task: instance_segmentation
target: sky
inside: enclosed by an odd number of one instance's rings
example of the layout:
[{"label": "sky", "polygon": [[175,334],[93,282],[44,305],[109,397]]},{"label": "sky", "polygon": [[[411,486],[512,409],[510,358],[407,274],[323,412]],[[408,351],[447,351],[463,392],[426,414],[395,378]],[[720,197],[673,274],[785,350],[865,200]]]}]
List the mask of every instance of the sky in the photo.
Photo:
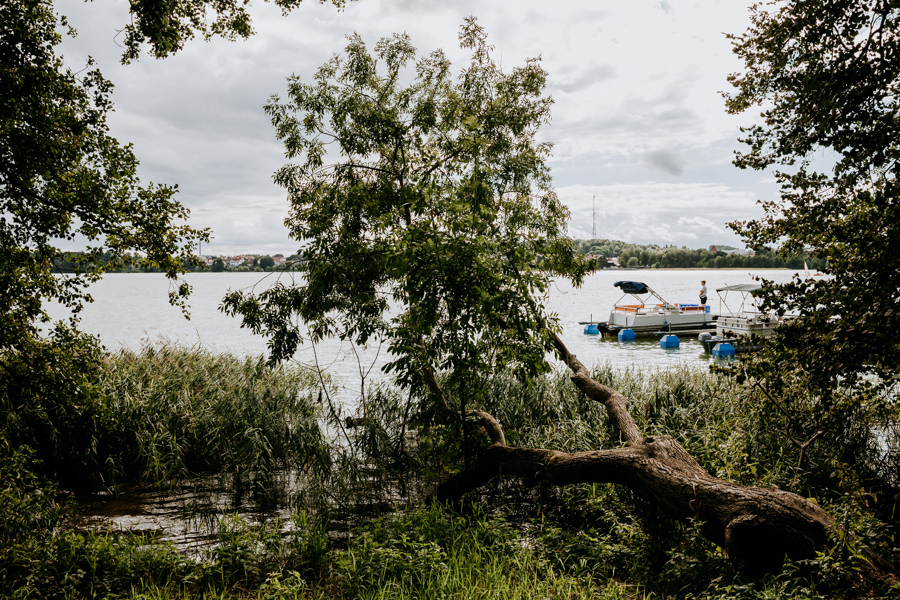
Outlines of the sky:
[{"label": "sky", "polygon": [[726,115],[721,92],[730,90],[726,75],[742,68],[724,34],[747,30],[749,0],[456,0],[355,0],[343,9],[309,0],[285,17],[276,6],[253,0],[250,10],[256,35],[242,42],[192,40],[175,56],[160,61],[145,55],[136,63],[120,65],[122,29],[128,21],[128,0],[56,0],[56,11],[67,16],[79,34],[60,45],[66,64],[77,72],[91,55],[106,78],[113,82],[115,110],[108,121],[113,136],[134,145],[143,181],[179,185],[178,200],[191,210],[191,225],[211,228],[214,235],[202,254],[294,253],[301,244],[290,238],[283,222],[288,209],[285,192],[272,182],[272,174],[288,160],[262,107],[273,94],[285,97],[286,78],[293,74],[309,80],[321,64],[346,46],[346,35],[357,32],[372,48],[380,38],[405,31],[422,56],[442,47],[457,70],[469,56],[458,47],[458,30],[467,15],[477,17],[506,70],[539,56],[549,74],[547,91],[554,99],[551,123],[541,128],[540,139],[554,143],[550,165],[557,194],[570,210],[569,235],[590,240],[596,218],[596,237],[635,243],[703,248],[715,243],[744,247],[726,223],[763,216],[757,201],[777,197],[778,190],[770,173],[737,170],[731,163],[741,128],[759,120],[759,114]]}]

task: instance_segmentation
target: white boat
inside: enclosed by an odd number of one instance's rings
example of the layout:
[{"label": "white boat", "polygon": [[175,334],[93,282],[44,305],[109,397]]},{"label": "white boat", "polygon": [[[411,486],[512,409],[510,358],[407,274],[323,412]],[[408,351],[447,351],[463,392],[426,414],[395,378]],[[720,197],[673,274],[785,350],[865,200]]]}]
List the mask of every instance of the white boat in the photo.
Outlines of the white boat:
[{"label": "white boat", "polygon": [[789,315],[779,316],[773,312],[766,313],[759,310],[753,295],[763,288],[758,283],[727,285],[716,289],[720,302],[720,314],[716,322],[715,335],[701,335],[701,341],[708,352],[719,342],[735,343],[741,341],[745,349],[756,348],[761,343],[761,339],[769,336],[780,326],[795,317]]},{"label": "white boat", "polygon": [[[617,335],[620,330],[632,329],[637,337],[648,337],[663,333],[680,333],[684,335],[696,335],[704,330],[712,330],[715,326],[715,316],[710,313],[710,307],[698,304],[682,304],[668,302],[643,282],[621,281],[613,283],[625,293],[612,309],[607,322],[597,324],[599,331],[605,335]],[[633,302],[622,302],[628,297],[633,298]]]}]

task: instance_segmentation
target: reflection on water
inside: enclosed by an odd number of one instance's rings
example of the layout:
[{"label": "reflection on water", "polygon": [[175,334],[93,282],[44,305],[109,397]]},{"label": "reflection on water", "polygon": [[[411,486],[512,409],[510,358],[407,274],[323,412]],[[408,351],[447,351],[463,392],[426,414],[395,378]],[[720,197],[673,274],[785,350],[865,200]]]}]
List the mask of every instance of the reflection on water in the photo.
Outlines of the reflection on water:
[{"label": "reflection on water", "polygon": [[[649,369],[672,366],[684,363],[706,364],[710,358],[697,338],[684,336],[679,338],[679,348],[661,348],[659,338],[638,338],[632,341],[620,341],[615,337],[588,336],[583,334],[584,339],[577,346],[586,349],[588,355],[604,355],[611,364],[620,368]],[[596,350],[590,347],[592,343],[600,346]]]},{"label": "reflection on water", "polygon": [[[197,558],[217,543],[222,523],[237,520],[247,525],[276,525],[282,533],[292,529],[291,509],[295,496],[306,482],[301,473],[281,471],[275,473],[273,483],[263,496],[254,495],[240,488],[235,488],[219,477],[201,477],[171,486],[151,487],[137,487],[113,492],[102,491],[78,497],[75,512],[68,523],[77,530],[126,531],[160,542],[170,542],[187,555]],[[336,515],[329,525],[329,535],[335,538],[344,537],[349,529],[348,523]]]},{"label": "reflection on water", "polygon": [[272,503],[245,502],[241,496],[221,485],[217,478],[199,478],[191,482],[170,487],[134,488],[116,493],[101,492],[79,498],[72,525],[80,529],[128,531],[162,541],[175,543],[181,550],[196,556],[215,541],[220,517],[227,515],[239,518],[248,523],[259,523],[279,518],[286,520],[288,510],[276,506],[285,506],[286,502]]}]

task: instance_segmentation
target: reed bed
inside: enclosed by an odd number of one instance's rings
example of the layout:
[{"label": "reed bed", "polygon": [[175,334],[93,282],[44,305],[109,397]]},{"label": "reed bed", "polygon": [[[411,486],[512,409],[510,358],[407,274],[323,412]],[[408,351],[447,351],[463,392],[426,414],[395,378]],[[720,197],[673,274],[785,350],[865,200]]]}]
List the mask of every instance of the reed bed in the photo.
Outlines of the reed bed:
[{"label": "reed bed", "polygon": [[238,487],[245,484],[262,489],[269,485],[278,470],[328,470],[329,453],[318,426],[318,407],[316,400],[320,380],[312,372],[303,368],[267,365],[262,357],[240,357],[229,354],[214,354],[200,348],[185,349],[169,344],[145,347],[139,352],[123,350],[109,357],[100,384],[105,400],[106,429],[110,442],[110,471],[107,476],[114,480],[168,483],[207,473],[228,475]]}]

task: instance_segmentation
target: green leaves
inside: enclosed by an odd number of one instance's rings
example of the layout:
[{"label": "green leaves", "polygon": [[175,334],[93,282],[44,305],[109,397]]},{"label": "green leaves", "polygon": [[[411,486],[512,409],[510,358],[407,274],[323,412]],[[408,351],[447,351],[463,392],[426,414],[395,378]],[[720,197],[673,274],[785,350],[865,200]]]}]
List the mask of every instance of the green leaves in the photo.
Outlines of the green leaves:
[{"label": "green leaves", "polygon": [[[228,40],[245,39],[254,33],[248,8],[250,0],[168,0],[164,2],[157,0],[130,0],[131,21],[124,26],[125,38],[125,51],[122,58],[122,63],[128,63],[139,58],[142,45],[148,45],[150,54],[156,58],[164,58],[181,50],[185,42],[192,39],[199,31],[207,41],[218,35]],[[285,15],[301,4],[302,0],[273,0]],[[329,1],[340,9],[345,5],[346,0],[320,0],[321,4]]]},{"label": "green leaves", "polygon": [[[130,262],[162,268],[172,279],[184,271],[184,264],[198,240],[206,240],[208,233],[187,227],[188,210],[172,199],[177,188],[152,184],[142,187],[136,173],[138,163],[130,147],[110,137],[106,124],[112,86],[96,69],[78,75],[65,68],[55,49],[60,40],[50,2],[38,0],[16,0],[0,5],[0,86],[5,91],[0,98],[0,216],[0,315],[0,348],[19,346],[35,332],[35,320],[47,320],[41,306],[42,299],[56,299],[76,312],[89,297],[83,289],[106,270]],[[95,271],[59,279],[51,275],[52,261],[61,254],[58,245],[76,240],[90,244],[82,258],[84,263],[106,264]],[[182,300],[189,289],[181,285],[174,296]],[[98,261],[104,253],[112,254],[112,261]]]},{"label": "green leaves", "polygon": [[387,340],[395,360],[388,367],[404,386],[425,390],[425,371],[447,370],[453,385],[507,365],[532,373],[546,369],[543,357],[550,347],[542,328],[555,323],[541,302],[552,276],[572,277],[577,283],[589,271],[589,261],[575,256],[566,231],[567,211],[550,187],[549,170],[544,163],[551,146],[535,139],[540,126],[549,121],[551,99],[542,95],[547,74],[534,59],[506,74],[494,60],[483,29],[470,17],[460,31],[461,46],[471,50],[471,60],[454,79],[446,56],[439,50],[418,59],[408,36],[399,34],[378,41],[372,54],[360,36],[349,36],[346,49],[323,65],[307,84],[298,76],[289,77],[286,100],[273,96],[265,107],[292,163],[276,171],[275,181],[287,190],[291,206],[287,224],[302,247],[303,281],[296,287],[276,287],[257,296],[235,293],[225,299],[224,311],[242,315],[246,326],[271,337],[272,361],[291,357],[304,336],[339,335],[363,344],[373,336]]},{"label": "green leaves", "polygon": [[[741,168],[774,169],[781,188],[781,199],[762,203],[766,216],[751,222],[731,224],[753,246],[780,244],[782,256],[805,251],[827,260],[826,277],[764,286],[763,308],[800,314],[801,318],[779,329],[770,351],[745,361],[740,368],[759,404],[760,423],[805,452],[798,461],[797,472],[813,473],[812,479],[833,480],[851,464],[857,492],[876,488],[889,497],[896,495],[896,478],[871,460],[860,460],[865,448],[888,449],[884,432],[897,428],[896,381],[900,359],[900,297],[896,274],[900,268],[900,181],[900,95],[900,9],[896,2],[833,1],[782,1],[752,8],[752,25],[748,33],[733,38],[735,52],[745,61],[745,70],[730,77],[738,92],[725,98],[730,112],[741,112],[759,105],[764,122],[744,131],[748,149],[734,161]],[[888,521],[891,508],[875,506]]]},{"label": "green leaves", "polygon": [[743,140],[750,147],[734,161],[741,168],[774,169],[782,188],[780,201],[762,203],[766,217],[732,227],[743,234],[751,245],[780,244],[784,255],[806,251],[828,260],[828,278],[815,282],[798,280],[783,286],[771,286],[766,305],[804,314],[803,321],[782,338],[781,351],[788,364],[805,370],[814,384],[826,389],[842,384],[853,385],[873,374],[888,382],[896,372],[900,359],[900,319],[895,308],[900,302],[897,285],[880,286],[895,279],[900,264],[898,218],[900,139],[900,10],[895,3],[842,0],[838,2],[782,2],[752,9],[752,26],[746,34],[732,37],[736,54],[745,60],[745,71],[729,76],[738,92],[726,97],[729,112],[741,112],[760,105],[764,123],[747,129]]}]

